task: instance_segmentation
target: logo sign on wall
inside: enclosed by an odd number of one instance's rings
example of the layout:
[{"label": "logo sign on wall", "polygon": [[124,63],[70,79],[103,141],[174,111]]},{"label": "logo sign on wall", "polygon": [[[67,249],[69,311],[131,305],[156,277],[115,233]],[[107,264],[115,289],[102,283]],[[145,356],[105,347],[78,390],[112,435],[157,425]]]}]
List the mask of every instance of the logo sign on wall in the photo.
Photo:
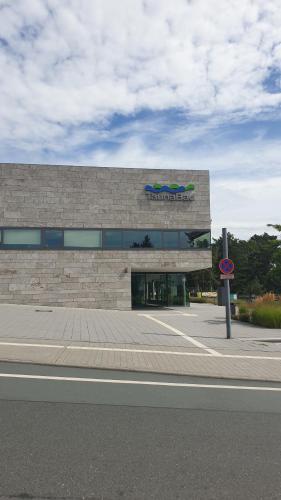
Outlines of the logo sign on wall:
[{"label": "logo sign on wall", "polygon": [[148,184],[144,187],[147,199],[151,200],[155,200],[184,201],[192,201],[194,198],[194,194],[195,186],[191,183],[187,185],[172,184],[166,185],[168,184],[156,184],[158,183],[152,185]]}]

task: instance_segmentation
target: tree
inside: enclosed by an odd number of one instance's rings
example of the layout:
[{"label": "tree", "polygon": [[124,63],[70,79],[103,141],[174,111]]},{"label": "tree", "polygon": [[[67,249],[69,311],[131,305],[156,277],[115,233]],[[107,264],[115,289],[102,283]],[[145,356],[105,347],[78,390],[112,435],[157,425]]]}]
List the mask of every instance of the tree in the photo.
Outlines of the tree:
[{"label": "tree", "polygon": [[[279,239],[279,246],[275,253],[274,261],[273,264],[272,268],[268,274],[267,279],[267,285],[269,289],[274,291],[276,293],[280,294],[281,292],[281,242]],[[281,224],[268,224],[266,225],[272,227],[275,229],[279,232],[281,232]]]},{"label": "tree", "polygon": [[[256,234],[247,240],[240,240],[230,233],[228,235],[229,257],[235,262],[235,278],[231,283],[231,291],[245,296],[259,295],[269,291],[276,293],[281,293],[281,242],[276,236],[265,233],[261,235]],[[190,288],[199,291],[215,290],[221,285],[220,272],[218,267],[219,261],[223,255],[223,246],[222,237],[212,241],[212,258],[213,262],[212,269],[190,273],[189,278],[189,282]],[[275,229],[281,229],[281,225],[274,225]]]},{"label": "tree", "polygon": [[272,227],[278,231],[281,232],[281,225],[279,224],[267,224],[268,227]]}]

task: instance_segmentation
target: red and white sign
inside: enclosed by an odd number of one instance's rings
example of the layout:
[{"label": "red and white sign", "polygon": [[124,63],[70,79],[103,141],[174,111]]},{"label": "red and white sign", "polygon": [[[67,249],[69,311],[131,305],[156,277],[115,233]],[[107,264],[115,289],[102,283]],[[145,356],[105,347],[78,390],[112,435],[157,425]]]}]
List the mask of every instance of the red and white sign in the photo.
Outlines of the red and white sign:
[{"label": "red and white sign", "polygon": [[234,269],[234,264],[232,260],[228,258],[224,258],[220,260],[219,264],[219,268],[221,272],[222,273],[228,275],[233,273]]}]

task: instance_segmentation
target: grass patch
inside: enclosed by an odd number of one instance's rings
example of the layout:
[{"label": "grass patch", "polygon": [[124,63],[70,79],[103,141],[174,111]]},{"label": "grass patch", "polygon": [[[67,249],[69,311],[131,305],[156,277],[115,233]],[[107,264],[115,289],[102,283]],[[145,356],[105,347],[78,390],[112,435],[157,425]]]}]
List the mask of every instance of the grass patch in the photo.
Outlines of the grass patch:
[{"label": "grass patch", "polygon": [[281,328],[281,307],[277,304],[268,305],[260,305],[254,308],[252,312],[251,319],[252,323],[256,325],[262,326],[268,328]]},{"label": "grass patch", "polygon": [[239,312],[237,319],[241,321],[250,323],[267,328],[281,328],[281,300],[274,301],[270,300],[259,300],[252,302],[239,302],[238,306]]}]

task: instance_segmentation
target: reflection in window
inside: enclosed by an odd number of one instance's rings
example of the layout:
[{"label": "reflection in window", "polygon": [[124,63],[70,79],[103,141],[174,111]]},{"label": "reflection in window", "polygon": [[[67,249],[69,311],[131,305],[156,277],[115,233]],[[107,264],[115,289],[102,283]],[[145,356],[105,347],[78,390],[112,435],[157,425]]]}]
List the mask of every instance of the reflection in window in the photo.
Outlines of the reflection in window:
[{"label": "reflection in window", "polygon": [[161,231],[143,231],[124,231],[124,248],[161,248]]},{"label": "reflection in window", "polygon": [[185,273],[167,273],[168,296],[168,305],[174,306],[178,305],[179,306],[185,305],[186,294],[184,297],[184,293],[187,293],[183,286],[186,286],[186,280],[183,280],[184,274]]},{"label": "reflection in window", "polygon": [[44,246],[47,248],[53,248],[51,249],[57,248],[61,248],[63,245],[63,232],[62,230],[50,229],[46,229],[44,232]]},{"label": "reflection in window", "polygon": [[199,232],[195,233],[197,234],[191,233],[192,245],[193,248],[202,248],[202,249],[211,247],[210,246],[210,232],[197,233]]},{"label": "reflection in window", "polygon": [[189,248],[193,245],[192,244],[190,236],[190,233],[187,231],[180,231],[180,248]]},{"label": "reflection in window", "polygon": [[187,248],[202,248],[202,249],[206,248],[210,248],[210,242],[211,244],[210,237],[211,239],[210,232],[203,231],[205,232],[200,231],[196,230],[198,231],[180,231],[180,246],[182,249]]},{"label": "reflection in window", "polygon": [[122,248],[122,230],[106,230],[104,233],[104,247],[108,249],[117,249]]},{"label": "reflection in window", "polygon": [[5,229],[3,232],[3,243],[7,245],[40,245],[41,239],[41,233],[40,229]]},{"label": "reflection in window", "polygon": [[81,248],[96,248],[101,246],[101,231],[97,230],[82,230],[64,230],[64,247]]},{"label": "reflection in window", "polygon": [[167,250],[180,249],[210,249],[211,245],[211,236],[210,231],[204,230],[154,230],[100,229],[57,229],[49,228],[43,229],[33,228],[2,228],[0,231],[0,248],[8,247],[41,248],[56,249],[60,248],[71,249],[91,249],[100,248],[116,250],[121,249],[163,249]]},{"label": "reflection in window", "polygon": [[163,248],[167,249],[176,248],[174,249],[178,248],[179,244],[178,237],[178,231],[163,231]]}]

